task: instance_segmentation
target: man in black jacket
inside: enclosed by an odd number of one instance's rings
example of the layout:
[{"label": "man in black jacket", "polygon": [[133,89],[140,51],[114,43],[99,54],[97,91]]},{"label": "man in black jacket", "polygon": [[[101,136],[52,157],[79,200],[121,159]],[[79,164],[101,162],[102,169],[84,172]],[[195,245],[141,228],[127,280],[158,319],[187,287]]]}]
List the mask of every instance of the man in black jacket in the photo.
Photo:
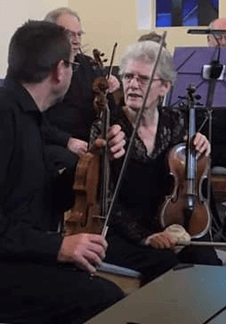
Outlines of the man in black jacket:
[{"label": "man in black jacket", "polygon": [[[71,39],[72,49],[74,57],[74,61],[77,65],[77,69],[74,71],[69,89],[66,94],[62,102],[58,103],[49,109],[45,114],[50,124],[55,126],[60,130],[66,132],[70,137],[66,145],[70,152],[73,152],[80,155],[87,151],[91,125],[96,116],[96,113],[93,108],[93,101],[94,97],[92,89],[93,80],[100,75],[101,72],[94,62],[92,58],[81,53],[81,40],[83,32],[80,18],[77,13],[68,8],[63,8],[54,9],[46,15],[45,20],[55,23],[63,27],[69,31]],[[119,87],[119,82],[114,76],[110,76],[108,83],[109,87],[108,91],[111,93]],[[115,108],[113,97],[110,94],[109,101],[109,105],[112,113]],[[73,164],[73,154],[67,153],[65,157],[66,161],[70,166],[70,155]],[[55,150],[59,150],[59,147],[55,146]],[[57,144],[50,141],[48,142],[51,144]],[[53,152],[54,154],[54,148],[52,145]]]},{"label": "man in black jacket", "polygon": [[[0,291],[0,322],[21,323],[82,323],[90,317],[117,301],[123,296],[121,290],[113,284],[97,277],[90,276],[104,257],[107,246],[105,239],[99,235],[93,234],[78,234],[63,238],[57,230],[59,220],[56,216],[58,208],[58,200],[55,195],[56,184],[58,180],[49,168],[46,159],[41,128],[43,121],[43,111],[63,97],[69,87],[72,74],[73,57],[69,37],[64,28],[48,22],[30,21],[18,29],[11,40],[9,49],[7,77],[3,86],[0,90],[0,146],[2,158],[0,164],[0,266],[1,270]],[[117,144],[122,143],[119,127],[113,127],[110,137],[116,133],[111,149],[114,156],[123,154],[122,146]],[[66,187],[70,187],[70,183],[66,183]]]}]

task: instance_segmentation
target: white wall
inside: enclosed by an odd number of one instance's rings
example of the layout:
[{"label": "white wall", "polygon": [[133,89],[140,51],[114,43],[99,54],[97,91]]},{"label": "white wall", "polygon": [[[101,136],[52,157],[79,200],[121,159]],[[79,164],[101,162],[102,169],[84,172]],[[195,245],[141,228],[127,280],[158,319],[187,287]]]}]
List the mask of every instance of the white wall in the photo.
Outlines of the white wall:
[{"label": "white wall", "polygon": [[[121,55],[128,44],[135,41],[143,34],[150,32],[149,28],[145,30],[139,30],[137,22],[137,4],[139,0],[69,0],[68,2],[70,7],[78,12],[81,18],[83,27],[85,29],[86,33],[83,38],[84,51],[88,54],[92,54],[92,49],[96,48],[105,53],[106,57],[110,59],[111,51],[116,40],[118,43],[114,64],[118,64]],[[161,35],[163,31],[167,31],[167,39],[166,37],[167,48],[173,53],[175,46],[207,46],[207,41],[206,36],[201,35],[193,36],[187,34],[187,30],[191,27],[173,27],[171,28],[151,28]],[[150,3],[150,11],[146,14],[151,16],[151,21],[155,21],[154,0],[144,0],[144,3]],[[219,0],[219,9],[220,17],[226,17],[226,0]]]},{"label": "white wall", "polygon": [[35,19],[39,20],[43,19],[46,13],[51,10],[60,7],[64,7],[68,6],[68,0],[0,0],[0,77],[4,77],[6,72],[7,66],[7,59],[8,47],[10,39],[12,35],[19,26],[29,19]]},{"label": "white wall", "polygon": [[[137,14],[136,12],[138,0],[45,0],[0,0],[0,77],[4,76],[7,68],[7,54],[9,41],[16,28],[29,19],[42,19],[48,11],[59,7],[66,6],[70,7],[78,12],[82,20],[82,25],[86,32],[83,38],[83,45],[88,44],[84,47],[85,53],[90,54],[93,48],[97,48],[105,53],[106,57],[109,58],[115,41],[119,42],[118,43],[114,64],[118,64],[120,55],[124,50],[128,43],[135,41],[144,33],[150,32],[147,30],[139,30],[137,24]],[[163,30],[167,30],[167,46],[170,51],[173,51],[175,46],[206,46],[206,36],[191,36],[186,33],[187,28],[183,27],[172,27],[174,28],[157,29],[157,32],[161,34]],[[220,10],[220,17],[226,17],[226,0],[219,0]],[[151,7],[154,0],[149,0]],[[152,19],[154,20],[154,11]]]}]

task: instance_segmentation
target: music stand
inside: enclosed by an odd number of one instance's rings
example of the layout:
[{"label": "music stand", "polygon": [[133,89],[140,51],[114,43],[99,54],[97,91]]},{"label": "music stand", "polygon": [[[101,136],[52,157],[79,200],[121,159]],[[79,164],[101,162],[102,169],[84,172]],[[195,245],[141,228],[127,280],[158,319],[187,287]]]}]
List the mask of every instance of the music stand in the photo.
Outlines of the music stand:
[{"label": "music stand", "polygon": [[[182,99],[178,99],[178,96],[185,96],[187,87],[190,83],[194,83],[197,89],[196,93],[201,96],[199,103],[205,107],[208,101],[209,80],[202,77],[203,65],[210,65],[213,61],[217,59],[219,50],[218,48],[210,47],[176,47],[175,50],[173,59],[175,68],[177,72],[177,80],[175,84],[169,93],[166,98],[166,106],[171,107],[178,107],[185,101]],[[222,95],[226,92],[226,73],[223,73],[223,80],[216,80],[213,99],[212,107],[217,108],[226,108],[226,96]],[[219,60],[221,64],[226,65],[226,48],[220,48],[220,56]]]}]

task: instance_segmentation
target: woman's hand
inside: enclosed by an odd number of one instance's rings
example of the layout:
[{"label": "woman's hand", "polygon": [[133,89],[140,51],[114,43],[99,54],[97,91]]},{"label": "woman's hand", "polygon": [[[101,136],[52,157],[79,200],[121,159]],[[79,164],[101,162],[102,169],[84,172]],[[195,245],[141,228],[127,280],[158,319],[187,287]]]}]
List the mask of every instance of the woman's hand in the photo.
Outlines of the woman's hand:
[{"label": "woman's hand", "polygon": [[174,249],[177,242],[169,233],[165,232],[159,232],[161,233],[156,233],[149,236],[145,239],[144,244],[148,246],[150,246],[157,249]]},{"label": "woman's hand", "polygon": [[[110,159],[117,159],[121,157],[125,154],[125,148],[124,150],[125,143],[126,143],[124,138],[125,136],[124,132],[121,130],[121,126],[116,124],[112,126],[109,129],[107,136],[107,142],[109,149],[109,155]],[[105,139],[97,138],[90,149],[90,152],[94,154],[100,154],[102,149],[105,147],[106,143]]]},{"label": "woman's hand", "polygon": [[121,130],[121,126],[117,124],[116,124],[112,126],[111,126],[108,132],[108,141],[109,149],[110,159],[117,159],[121,157],[125,154],[125,148],[124,150],[125,143],[126,143],[124,138],[125,136],[124,132]]},{"label": "woman's hand", "polygon": [[199,133],[196,133],[193,143],[197,152],[201,153],[199,154],[205,153],[206,157],[207,156],[209,155],[211,150],[209,141],[208,140],[205,135],[202,134],[198,132]]}]

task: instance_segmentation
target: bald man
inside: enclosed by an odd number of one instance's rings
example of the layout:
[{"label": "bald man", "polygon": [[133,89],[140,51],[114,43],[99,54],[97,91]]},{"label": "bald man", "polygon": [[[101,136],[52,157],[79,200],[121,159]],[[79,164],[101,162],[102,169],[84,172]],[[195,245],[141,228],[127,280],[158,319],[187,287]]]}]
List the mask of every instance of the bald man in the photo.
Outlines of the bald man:
[{"label": "bald man", "polygon": [[[208,45],[211,47],[215,47],[219,46],[222,47],[226,47],[226,33],[225,31],[225,34],[216,34],[215,37],[212,35],[208,35],[207,37]],[[220,18],[218,19],[217,19],[212,22],[211,21],[210,28],[213,29],[224,29],[226,30],[226,18]]]}]

